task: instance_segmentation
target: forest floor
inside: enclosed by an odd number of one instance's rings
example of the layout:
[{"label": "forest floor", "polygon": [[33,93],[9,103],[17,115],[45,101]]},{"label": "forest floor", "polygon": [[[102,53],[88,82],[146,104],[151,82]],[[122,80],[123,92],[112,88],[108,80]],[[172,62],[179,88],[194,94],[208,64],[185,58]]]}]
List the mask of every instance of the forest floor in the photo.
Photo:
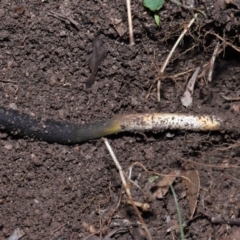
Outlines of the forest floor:
[{"label": "forest floor", "polygon": [[[170,1],[166,2],[160,12],[161,23],[157,28],[152,14],[144,8],[141,1],[133,0],[131,4],[135,45],[130,46],[129,39],[126,1],[90,1],[86,0],[30,1],[1,0],[0,5],[0,66],[1,70],[0,85],[0,96],[1,106],[17,109],[22,112],[46,119],[66,121],[81,124],[98,121],[122,114],[164,112],[194,114],[220,114],[231,117],[238,122],[240,117],[240,45],[239,41],[240,17],[240,5],[238,0],[195,1],[194,8],[179,6]],[[1,131],[0,139],[0,239],[8,239],[17,228],[23,233],[22,240],[37,240],[41,239],[62,240],[88,239],[97,240],[121,239],[136,240],[148,238],[132,206],[126,203],[126,197],[118,171],[102,139],[71,146],[47,143],[26,138],[13,137]],[[207,132],[175,131],[123,133],[107,137],[126,175],[131,167],[131,179],[136,183],[129,186],[134,201],[145,202],[151,206],[147,212],[138,209],[153,239],[180,239],[180,229],[182,225],[185,239],[240,239],[240,179],[239,175],[240,161],[240,150],[239,129],[234,132]],[[92,43],[97,35],[109,51],[96,74],[96,80],[92,87],[86,88],[86,82],[90,74],[88,59],[92,52]],[[164,192],[162,197],[156,195],[157,181],[176,172],[181,173],[172,180],[172,185],[177,197],[183,223],[179,228],[177,209],[171,190]],[[190,107],[184,107],[181,101],[187,83],[198,66],[200,71],[192,93],[193,101]],[[179,36],[196,14],[197,17],[174,52],[163,74],[160,73],[160,69]],[[188,191],[190,187],[185,181],[188,175],[193,175],[194,197]],[[157,100],[155,79],[161,79],[161,100]],[[214,73],[209,77],[211,69]]]}]

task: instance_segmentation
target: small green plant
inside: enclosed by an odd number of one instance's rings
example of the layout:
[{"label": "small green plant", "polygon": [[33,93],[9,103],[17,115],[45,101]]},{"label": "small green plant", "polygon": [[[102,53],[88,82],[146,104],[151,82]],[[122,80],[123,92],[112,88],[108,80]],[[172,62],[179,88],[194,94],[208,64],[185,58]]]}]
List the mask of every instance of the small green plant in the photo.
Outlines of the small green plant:
[{"label": "small green plant", "polygon": [[162,7],[165,1],[166,0],[143,0],[143,2],[144,6],[151,10],[153,12],[156,25],[159,26],[160,24],[160,17],[158,13],[158,12]]}]

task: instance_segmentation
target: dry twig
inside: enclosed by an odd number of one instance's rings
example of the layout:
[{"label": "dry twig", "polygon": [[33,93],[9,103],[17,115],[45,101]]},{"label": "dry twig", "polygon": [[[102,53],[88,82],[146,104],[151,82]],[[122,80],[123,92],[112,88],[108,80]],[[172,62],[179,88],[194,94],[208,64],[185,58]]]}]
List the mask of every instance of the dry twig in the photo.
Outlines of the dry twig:
[{"label": "dry twig", "polygon": [[[182,39],[194,22],[198,15],[197,12],[188,24],[184,29],[183,31],[177,40],[170,52],[165,60],[165,61],[162,66],[159,73],[159,77],[157,81],[157,97],[159,103],[160,101],[160,95],[161,79],[165,70],[166,67],[176,48],[179,44]],[[153,84],[150,88],[149,92],[150,92],[152,88]],[[147,98],[149,97],[149,93],[148,93],[146,97]]]},{"label": "dry twig", "polygon": [[[133,202],[136,206],[140,208],[144,211],[149,211],[150,207],[151,206],[147,203],[145,203],[134,201]],[[126,200],[122,202],[132,205],[132,202],[129,200]]]},{"label": "dry twig", "polygon": [[233,97],[229,97],[224,95],[222,95],[222,99],[223,98],[227,101],[240,101],[240,97],[238,96]]},{"label": "dry twig", "polygon": [[50,10],[48,14],[51,16],[55,17],[56,18],[64,21],[68,21],[71,22],[79,31],[78,25],[79,27],[79,23],[74,20],[70,17],[65,14],[61,13],[58,13]]},{"label": "dry twig", "polygon": [[231,47],[238,52],[240,52],[240,48],[237,47],[231,43],[227,41],[223,38],[218,35],[218,34],[211,32],[207,32],[207,34],[211,34],[215,36],[222,41],[224,45],[227,45]]},{"label": "dry twig", "polygon": [[209,69],[208,78],[208,82],[211,82],[212,80],[212,75],[215,61],[216,57],[222,50],[219,51],[220,46],[219,42],[217,42],[213,52],[213,54],[210,60]]},{"label": "dry twig", "polygon": [[152,240],[151,234],[150,233],[139,211],[137,207],[134,203],[130,190],[129,184],[127,182],[125,178],[125,175],[120,164],[117,159],[114,152],[109,143],[107,139],[106,138],[102,138],[113,160],[119,172],[122,183],[127,195],[129,201],[133,207],[138,217],[140,222],[141,222],[142,226],[146,232],[147,236],[148,236],[148,240]]},{"label": "dry twig", "polygon": [[135,44],[134,41],[133,32],[132,21],[131,6],[131,0],[126,0],[127,6],[128,23],[129,27],[129,33],[130,41],[130,45],[134,45]]},{"label": "dry twig", "polygon": [[207,211],[202,209],[199,209],[198,211],[205,216],[212,222],[210,223],[217,224],[224,224],[240,226],[240,218],[233,218],[221,217],[217,216],[219,217],[210,216],[212,215]]}]

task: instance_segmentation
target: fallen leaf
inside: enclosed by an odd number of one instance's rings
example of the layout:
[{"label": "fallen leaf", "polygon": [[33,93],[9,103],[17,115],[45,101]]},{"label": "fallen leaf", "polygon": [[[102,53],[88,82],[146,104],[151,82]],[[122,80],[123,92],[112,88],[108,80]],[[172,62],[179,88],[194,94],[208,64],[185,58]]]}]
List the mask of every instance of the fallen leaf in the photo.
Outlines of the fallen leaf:
[{"label": "fallen leaf", "polygon": [[183,166],[184,170],[181,173],[182,180],[185,186],[186,192],[186,196],[188,200],[189,204],[190,214],[190,219],[192,219],[193,215],[194,215],[197,204],[197,200],[199,195],[200,185],[200,180],[198,171],[196,170],[192,164],[186,164]]},{"label": "fallen leaf", "polygon": [[172,171],[167,175],[159,182],[152,188],[156,187],[157,188],[155,192],[154,190],[153,196],[156,198],[161,199],[165,196],[169,189],[169,186],[172,185],[176,178],[177,177],[180,175],[180,172],[176,170]]}]

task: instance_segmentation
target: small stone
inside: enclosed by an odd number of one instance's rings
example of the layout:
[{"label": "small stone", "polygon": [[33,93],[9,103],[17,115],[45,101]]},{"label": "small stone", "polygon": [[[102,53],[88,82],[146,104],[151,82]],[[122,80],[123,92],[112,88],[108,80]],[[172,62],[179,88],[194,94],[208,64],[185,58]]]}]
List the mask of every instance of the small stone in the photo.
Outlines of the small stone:
[{"label": "small stone", "polygon": [[9,149],[7,150],[11,150],[13,147],[13,145],[11,144],[7,144],[3,146],[5,147],[3,148]]},{"label": "small stone", "polygon": [[52,218],[50,214],[46,212],[45,211],[42,215],[42,220],[46,222],[49,222],[51,219]]},{"label": "small stone", "polygon": [[64,118],[65,112],[62,108],[60,111],[59,109],[59,114],[61,118]]},{"label": "small stone", "polygon": [[146,159],[151,160],[149,159],[154,159],[155,155],[154,153],[156,152],[154,151],[153,147],[151,147],[149,148],[144,150]]},{"label": "small stone", "polygon": [[17,110],[17,105],[14,103],[10,103],[9,106],[11,109],[16,110]]},{"label": "small stone", "polygon": [[33,164],[37,166],[41,166],[43,164],[41,160],[40,162],[40,160],[35,154],[31,154],[31,157],[30,155]]},{"label": "small stone", "polygon": [[54,74],[50,77],[49,85],[50,83],[50,86],[52,86],[56,85],[57,80],[57,76],[58,75]]},{"label": "small stone", "polygon": [[60,37],[63,37],[67,35],[65,30],[62,30],[60,33]]}]

